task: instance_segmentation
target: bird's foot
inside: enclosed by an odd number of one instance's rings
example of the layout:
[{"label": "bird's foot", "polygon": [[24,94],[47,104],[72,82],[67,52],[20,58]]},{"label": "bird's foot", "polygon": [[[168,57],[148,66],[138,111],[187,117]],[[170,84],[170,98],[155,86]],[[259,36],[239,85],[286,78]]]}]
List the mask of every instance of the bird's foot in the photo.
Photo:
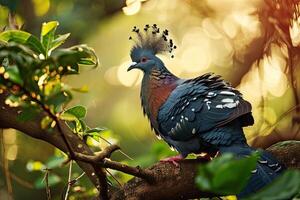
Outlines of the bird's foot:
[{"label": "bird's foot", "polygon": [[180,161],[184,159],[184,157],[180,154],[175,156],[174,156],[159,160],[161,161],[159,162],[170,162],[176,166],[177,168],[179,165],[178,161]]}]

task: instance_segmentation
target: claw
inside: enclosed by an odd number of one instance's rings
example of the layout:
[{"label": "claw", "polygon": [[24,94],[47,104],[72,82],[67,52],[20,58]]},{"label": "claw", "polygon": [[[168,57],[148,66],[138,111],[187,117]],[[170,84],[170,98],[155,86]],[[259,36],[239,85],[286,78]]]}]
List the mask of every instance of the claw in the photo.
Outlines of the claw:
[{"label": "claw", "polygon": [[179,165],[178,161],[180,161],[184,159],[184,157],[180,154],[172,157],[170,157],[160,160],[160,162],[170,162],[176,166],[177,168]]}]

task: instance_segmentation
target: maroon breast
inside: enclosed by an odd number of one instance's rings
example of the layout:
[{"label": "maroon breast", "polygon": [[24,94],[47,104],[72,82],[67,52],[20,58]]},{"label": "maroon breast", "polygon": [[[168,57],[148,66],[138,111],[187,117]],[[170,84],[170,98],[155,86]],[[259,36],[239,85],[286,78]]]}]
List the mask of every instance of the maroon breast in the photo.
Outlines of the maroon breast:
[{"label": "maroon breast", "polygon": [[165,102],[171,93],[177,85],[175,83],[175,78],[174,80],[169,77],[159,73],[159,72],[153,70],[150,76],[148,87],[148,104],[150,113],[149,117],[151,122],[154,127],[157,127],[157,118],[158,112],[160,108]]}]

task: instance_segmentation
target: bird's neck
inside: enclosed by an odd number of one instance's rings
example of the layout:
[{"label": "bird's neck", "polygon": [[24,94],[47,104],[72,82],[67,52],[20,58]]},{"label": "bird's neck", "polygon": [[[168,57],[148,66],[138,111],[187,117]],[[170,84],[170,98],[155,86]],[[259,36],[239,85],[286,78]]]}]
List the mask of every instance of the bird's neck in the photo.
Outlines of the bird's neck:
[{"label": "bird's neck", "polygon": [[157,128],[157,117],[159,109],[167,99],[172,91],[176,88],[179,79],[166,69],[161,70],[160,68],[159,70],[154,68],[151,71],[144,75],[142,83],[141,93],[141,97],[142,105],[144,112],[148,117],[150,120],[152,127]]}]

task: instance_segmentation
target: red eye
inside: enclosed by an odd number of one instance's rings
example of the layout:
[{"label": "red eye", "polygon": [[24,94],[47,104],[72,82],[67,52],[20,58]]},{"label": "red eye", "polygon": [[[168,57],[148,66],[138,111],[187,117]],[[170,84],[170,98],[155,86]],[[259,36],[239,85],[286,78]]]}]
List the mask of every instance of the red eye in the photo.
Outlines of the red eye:
[{"label": "red eye", "polygon": [[146,62],[148,59],[146,57],[142,57],[141,60],[142,63]]}]

